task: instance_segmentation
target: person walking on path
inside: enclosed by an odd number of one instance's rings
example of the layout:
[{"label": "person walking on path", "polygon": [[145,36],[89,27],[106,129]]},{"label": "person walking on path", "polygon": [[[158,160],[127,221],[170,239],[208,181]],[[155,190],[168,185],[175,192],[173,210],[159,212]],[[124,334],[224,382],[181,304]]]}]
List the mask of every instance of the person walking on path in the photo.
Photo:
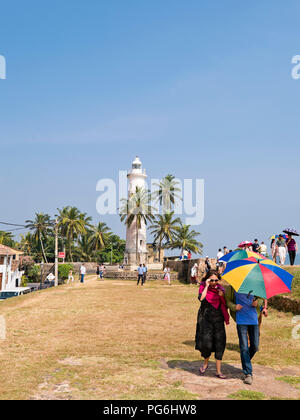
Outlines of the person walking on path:
[{"label": "person walking on path", "polygon": [[166,280],[170,286],[171,284],[171,278],[170,267],[167,265],[164,270],[164,280]]},{"label": "person walking on path", "polygon": [[143,283],[145,284],[147,279],[147,275],[148,269],[146,265],[144,263],[143,265]]},{"label": "person walking on path", "polygon": [[71,283],[70,282],[70,280],[73,284],[74,280],[73,271],[72,269],[69,271],[67,284]]},{"label": "person walking on path", "polygon": [[140,264],[137,270],[138,272],[138,279],[137,284],[138,286],[141,280],[141,286],[143,286],[144,280],[144,273],[143,266],[144,265]]},{"label": "person walking on path", "polygon": [[104,276],[105,271],[105,267],[102,263],[99,268],[99,276],[102,281]]},{"label": "person walking on path", "polygon": [[280,264],[282,265],[286,264],[285,263],[287,252],[287,247],[286,242],[282,235],[279,235],[276,245],[277,248],[280,261]]},{"label": "person walking on path", "polygon": [[294,266],[296,255],[298,251],[298,246],[295,240],[290,233],[289,235],[288,233],[288,237],[286,242],[287,248],[289,254],[290,264],[292,266]]},{"label": "person walking on path", "polygon": [[230,286],[226,291],[225,296],[227,305],[230,309],[230,313],[237,325],[237,330],[239,341],[241,360],[243,372],[245,376],[244,381],[245,384],[252,385],[253,381],[253,370],[251,361],[256,353],[259,349],[259,323],[258,321],[260,313],[260,309],[264,304],[264,300],[250,295],[238,293]]},{"label": "person walking on path", "polygon": [[200,374],[204,374],[208,367],[210,357],[212,353],[215,353],[216,367],[216,376],[221,379],[226,379],[226,376],[223,375],[221,371],[221,365],[226,345],[226,335],[225,324],[229,325],[229,316],[224,295],[224,288],[217,283],[221,280],[220,274],[215,270],[210,270],[206,275],[200,285],[198,299],[200,300],[201,304],[198,314],[195,342],[195,349],[200,351],[201,355],[204,359],[203,365],[200,369]]},{"label": "person walking on path", "polygon": [[82,264],[80,268],[80,282],[83,283],[84,283],[84,279],[86,274],[86,268],[84,264]]}]

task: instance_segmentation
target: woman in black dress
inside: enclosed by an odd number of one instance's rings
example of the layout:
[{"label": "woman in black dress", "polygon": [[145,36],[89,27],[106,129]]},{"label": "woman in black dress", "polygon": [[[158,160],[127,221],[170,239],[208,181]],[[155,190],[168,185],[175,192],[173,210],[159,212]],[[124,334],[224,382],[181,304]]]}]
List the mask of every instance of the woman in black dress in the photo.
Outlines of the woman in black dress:
[{"label": "woman in black dress", "polygon": [[204,363],[200,370],[200,374],[204,374],[206,372],[211,354],[215,353],[217,377],[221,379],[227,379],[221,372],[221,363],[226,345],[226,333],[224,323],[229,324],[229,317],[224,296],[224,288],[217,283],[221,280],[220,274],[215,270],[210,270],[206,275],[200,286],[199,293],[199,299],[201,304],[198,315],[196,334],[195,340],[196,344],[195,348],[200,351],[201,354],[204,359]]}]

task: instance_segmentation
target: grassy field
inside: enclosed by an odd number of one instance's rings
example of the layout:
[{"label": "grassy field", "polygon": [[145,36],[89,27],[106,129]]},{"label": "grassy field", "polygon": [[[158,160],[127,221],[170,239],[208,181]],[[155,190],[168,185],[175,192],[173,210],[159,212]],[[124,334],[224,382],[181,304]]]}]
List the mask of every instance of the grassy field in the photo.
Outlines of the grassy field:
[{"label": "grassy field", "polygon": [[[0,314],[4,316],[7,326],[7,340],[0,340],[0,399],[9,399],[189,399],[197,397],[185,388],[179,380],[172,381],[161,366],[162,361],[172,364],[177,361],[199,361],[199,352],[194,351],[194,338],[197,312],[199,307],[196,287],[177,283],[169,287],[162,282],[148,283],[143,287],[137,287],[135,282],[111,280],[99,281],[92,277],[84,284],[67,285],[34,293],[0,303]],[[260,351],[255,358],[255,363],[275,367],[300,365],[300,340],[292,340],[292,315],[271,310],[270,315],[263,323]],[[227,330],[227,348],[224,359],[228,363],[241,363],[235,326],[232,321]]]}]

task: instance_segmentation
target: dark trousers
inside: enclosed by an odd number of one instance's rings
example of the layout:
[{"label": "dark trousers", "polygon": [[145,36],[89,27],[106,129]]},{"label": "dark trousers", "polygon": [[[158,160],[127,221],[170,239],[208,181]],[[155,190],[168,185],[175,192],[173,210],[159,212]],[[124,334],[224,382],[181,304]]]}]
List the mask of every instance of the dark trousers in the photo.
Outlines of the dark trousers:
[{"label": "dark trousers", "polygon": [[[252,366],[251,361],[254,356],[259,349],[259,325],[237,325],[237,330],[239,339],[241,359],[243,371],[245,375],[252,375]],[[248,337],[249,335],[250,347],[248,345]]]},{"label": "dark trousers", "polygon": [[140,281],[141,281],[141,285],[145,284],[144,283],[144,275],[142,274],[138,274],[138,279],[137,284],[138,286]]},{"label": "dark trousers", "polygon": [[295,262],[296,255],[296,251],[289,251],[290,265],[293,266]]}]

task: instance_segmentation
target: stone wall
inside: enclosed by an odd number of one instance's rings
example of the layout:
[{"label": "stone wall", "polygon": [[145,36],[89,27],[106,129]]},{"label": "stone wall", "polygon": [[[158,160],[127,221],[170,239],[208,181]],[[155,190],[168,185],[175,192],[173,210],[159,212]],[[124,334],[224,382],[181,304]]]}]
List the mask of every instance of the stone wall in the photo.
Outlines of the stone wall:
[{"label": "stone wall", "polygon": [[[106,272],[105,277],[110,279],[129,280],[137,280],[137,272],[127,271],[108,271],[110,272]],[[162,272],[154,272],[148,271],[147,276],[147,281],[152,281],[163,280],[164,273]],[[178,279],[178,274],[176,273],[171,273],[171,281],[174,281]]]},{"label": "stone wall", "polygon": [[[182,260],[177,261],[169,260],[164,262],[164,267],[169,266],[171,270],[178,273],[178,279],[187,283],[191,282],[190,281],[190,276],[191,270],[195,263],[199,264],[198,265],[198,279],[201,280],[204,276],[206,272],[205,265],[205,258],[198,258],[200,259]],[[216,259],[210,259],[210,262],[213,270],[216,268]]]}]

